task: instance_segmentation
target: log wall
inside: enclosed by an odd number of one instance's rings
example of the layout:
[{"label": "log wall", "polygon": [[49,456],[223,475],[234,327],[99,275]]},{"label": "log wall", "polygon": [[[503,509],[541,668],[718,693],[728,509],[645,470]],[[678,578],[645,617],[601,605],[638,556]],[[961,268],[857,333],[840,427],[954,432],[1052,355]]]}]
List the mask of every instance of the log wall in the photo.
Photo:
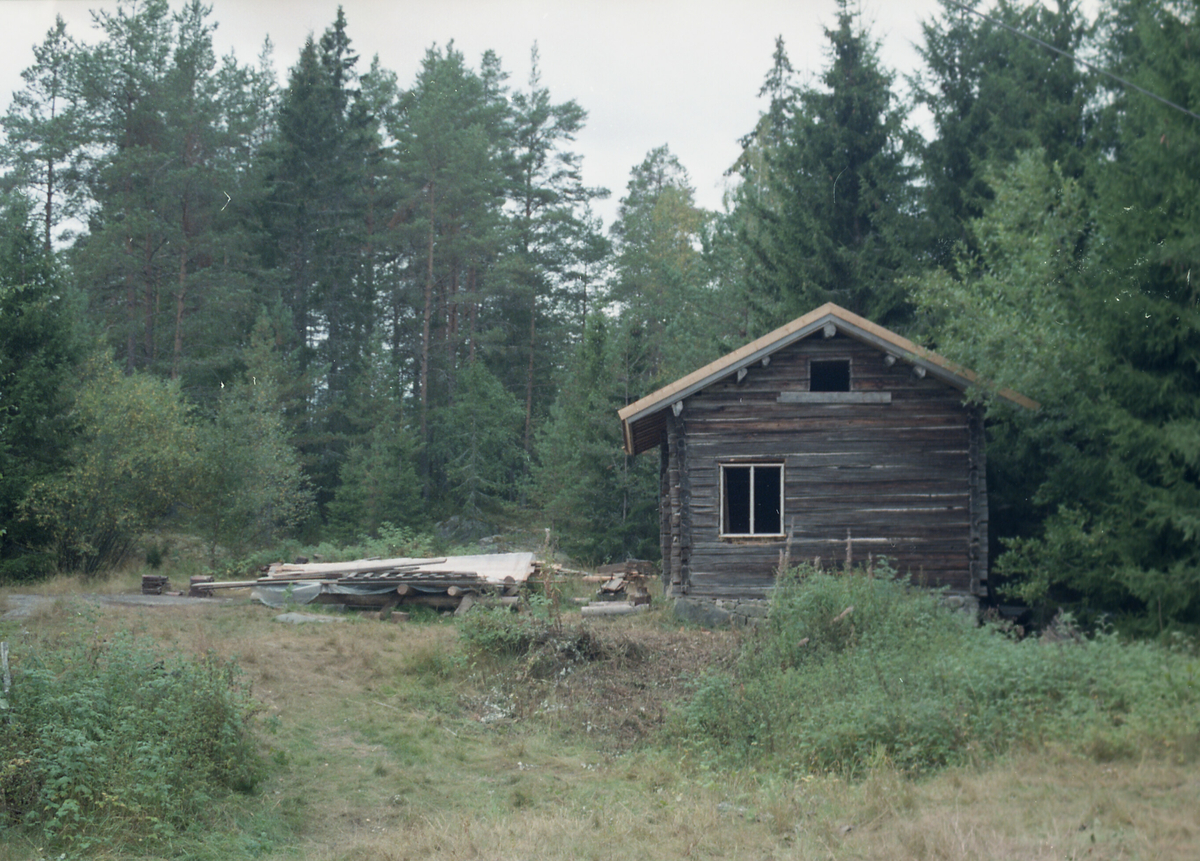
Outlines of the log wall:
[{"label": "log wall", "polygon": [[[733,375],[686,399],[679,417],[668,414],[663,457],[664,538],[664,577],[673,593],[718,599],[765,596],[786,546],[792,563],[819,558],[826,567],[843,565],[849,547],[855,564],[865,563],[868,555],[888,557],[894,567],[919,582],[979,595],[986,582],[987,514],[982,420],[977,410],[964,405],[962,392],[931,378],[921,378],[902,360],[889,366],[880,351],[840,334],[828,339],[818,334],[772,354],[768,365],[754,364],[740,382]],[[722,538],[719,534],[720,465],[740,460],[784,464],[784,526],[792,538]],[[781,393],[807,392],[809,358],[851,360],[851,392],[875,392],[866,403],[781,403]]]}]

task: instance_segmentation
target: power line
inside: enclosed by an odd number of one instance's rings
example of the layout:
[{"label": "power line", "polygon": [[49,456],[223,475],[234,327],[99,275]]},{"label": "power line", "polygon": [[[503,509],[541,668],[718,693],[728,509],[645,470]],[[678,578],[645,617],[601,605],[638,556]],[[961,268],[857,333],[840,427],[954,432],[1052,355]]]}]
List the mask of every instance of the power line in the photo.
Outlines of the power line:
[{"label": "power line", "polygon": [[1195,119],[1200,120],[1200,115],[1153,92],[1081,58],[1060,49],[1036,37],[1019,30],[1003,22],[988,16],[955,0],[944,0],[947,4],[972,14],[994,25],[1002,28],[1022,38],[1029,40],[1094,72],[1109,77],[1125,86],[1136,90],[1162,103]]}]

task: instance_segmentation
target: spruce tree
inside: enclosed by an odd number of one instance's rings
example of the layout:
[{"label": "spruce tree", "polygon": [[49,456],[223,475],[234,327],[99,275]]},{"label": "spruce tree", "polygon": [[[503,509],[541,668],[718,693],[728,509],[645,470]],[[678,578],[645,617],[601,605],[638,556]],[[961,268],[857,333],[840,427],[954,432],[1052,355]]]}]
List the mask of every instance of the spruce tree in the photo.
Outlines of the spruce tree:
[{"label": "spruce tree", "polygon": [[13,191],[0,196],[0,525],[0,580],[22,580],[47,573],[52,560],[41,551],[47,542],[42,525],[19,515],[31,487],[66,470],[76,430],[72,406],[82,346],[77,325],[81,311],[70,287],[44,245],[44,234],[35,225],[28,201]]},{"label": "spruce tree", "polygon": [[[1169,625],[1200,624],[1200,374],[1200,318],[1197,277],[1200,272],[1200,168],[1200,120],[1111,81],[1100,134],[1112,148],[1093,164],[1091,179],[1096,190],[1093,281],[1088,296],[1091,331],[1108,352],[1102,402],[1105,408],[1093,457],[1100,480],[1073,504],[1081,519],[1071,544],[1056,556],[1076,583],[1127,597],[1123,609],[1142,613],[1148,630],[1159,631]],[[1109,6],[1105,63],[1114,72],[1161,97],[1200,113],[1200,61],[1195,34],[1200,21],[1200,3],[1158,0],[1116,0]],[[1108,549],[1103,565],[1069,564],[1070,548],[1101,538]],[[1056,549],[1050,529],[1046,547]]]},{"label": "spruce tree", "polygon": [[[986,11],[989,21],[972,14],[959,3],[943,0],[941,16],[922,24],[924,43],[918,49],[926,68],[910,78],[917,102],[931,111],[935,134],[922,160],[925,255],[941,266],[955,258],[955,244],[969,238],[968,221],[980,217],[993,192],[986,172],[1012,164],[1020,151],[1038,149],[1049,165],[1057,165],[1068,178],[1079,178],[1094,149],[1087,106],[1095,91],[1095,81],[1069,59],[1017,34],[1033,36],[1068,54],[1078,54],[1087,47],[1091,29],[1073,0],[1058,0],[1052,9],[1038,3],[1022,5],[1003,0]],[[966,0],[970,11],[980,7],[978,0]]]},{"label": "spruce tree", "polygon": [[707,302],[707,275],[700,246],[710,214],[696,205],[689,175],[675,155],[665,145],[650,151],[642,163],[634,167],[612,228],[614,248],[614,275],[607,299],[614,304],[635,349],[629,355],[637,357],[630,367],[631,401],[710,360],[713,338],[702,335],[718,322]]},{"label": "spruce tree", "polygon": [[784,303],[785,315],[794,316],[829,300],[886,325],[896,325],[909,312],[896,280],[912,268],[915,236],[913,165],[909,157],[916,147],[903,110],[892,93],[893,76],[878,63],[878,48],[844,0],[840,1],[836,29],[827,29],[829,63],[821,78],[822,86],[799,88],[787,109],[781,104],[782,94],[775,96],[774,116],[785,117],[782,138],[767,151],[766,193],[747,201],[757,225],[743,232],[752,254],[752,276],[768,294]]},{"label": "spruce tree", "polygon": [[365,369],[372,344],[375,309],[373,258],[368,253],[368,195],[380,149],[378,122],[357,90],[356,55],[351,51],[345,16],[340,6],[335,21],[317,41],[310,37],[303,46],[280,99],[277,136],[263,150],[265,182],[268,189],[263,205],[264,239],[263,262],[274,271],[275,296],[264,296],[265,305],[279,309],[291,320],[287,351],[290,365],[303,384],[289,405],[296,442],[304,454],[304,463],[322,506],[331,499],[342,457],[364,429],[351,420],[353,394]]}]

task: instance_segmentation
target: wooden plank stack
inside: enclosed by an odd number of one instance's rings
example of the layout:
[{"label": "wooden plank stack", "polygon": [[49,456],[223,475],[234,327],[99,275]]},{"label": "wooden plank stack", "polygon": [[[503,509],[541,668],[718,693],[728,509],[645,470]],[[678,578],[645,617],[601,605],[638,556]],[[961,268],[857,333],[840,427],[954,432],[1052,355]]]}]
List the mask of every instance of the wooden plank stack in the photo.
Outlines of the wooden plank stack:
[{"label": "wooden plank stack", "polygon": [[257,580],[191,584],[193,589],[209,592],[218,589],[253,587],[279,592],[293,585],[298,596],[302,586],[316,594],[311,599],[313,603],[334,604],[361,609],[390,610],[402,605],[421,605],[444,609],[457,609],[467,598],[469,603],[479,596],[515,597],[520,588],[540,570],[531,552],[472,556],[424,558],[368,559],[329,563],[274,563]]},{"label": "wooden plank stack", "polygon": [[161,575],[143,574],[141,582],[141,592],[145,595],[161,595],[169,591],[170,586],[168,577]]}]

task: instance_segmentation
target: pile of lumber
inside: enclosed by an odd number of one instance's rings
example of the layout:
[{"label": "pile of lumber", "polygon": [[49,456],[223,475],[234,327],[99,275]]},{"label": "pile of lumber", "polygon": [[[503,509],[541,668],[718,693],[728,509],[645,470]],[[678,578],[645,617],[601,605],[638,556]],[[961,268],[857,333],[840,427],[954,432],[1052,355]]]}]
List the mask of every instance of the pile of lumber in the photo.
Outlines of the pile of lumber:
[{"label": "pile of lumber", "polygon": [[648,577],[654,574],[654,564],[644,560],[627,560],[626,562],[602,566],[594,577],[585,578],[600,583],[596,599],[580,610],[584,616],[610,615],[621,615],[646,609],[650,602],[650,595],[646,585]]},{"label": "pile of lumber", "polygon": [[168,577],[163,575],[143,574],[141,580],[141,593],[147,595],[162,595],[170,591],[170,586]]},{"label": "pile of lumber", "polygon": [[193,583],[191,588],[207,591],[251,587],[259,600],[269,605],[323,603],[363,609],[390,610],[401,605],[421,605],[444,609],[460,609],[484,594],[515,601],[519,589],[539,570],[531,552],[456,557],[369,559],[330,563],[274,563],[257,580],[204,583]]}]

